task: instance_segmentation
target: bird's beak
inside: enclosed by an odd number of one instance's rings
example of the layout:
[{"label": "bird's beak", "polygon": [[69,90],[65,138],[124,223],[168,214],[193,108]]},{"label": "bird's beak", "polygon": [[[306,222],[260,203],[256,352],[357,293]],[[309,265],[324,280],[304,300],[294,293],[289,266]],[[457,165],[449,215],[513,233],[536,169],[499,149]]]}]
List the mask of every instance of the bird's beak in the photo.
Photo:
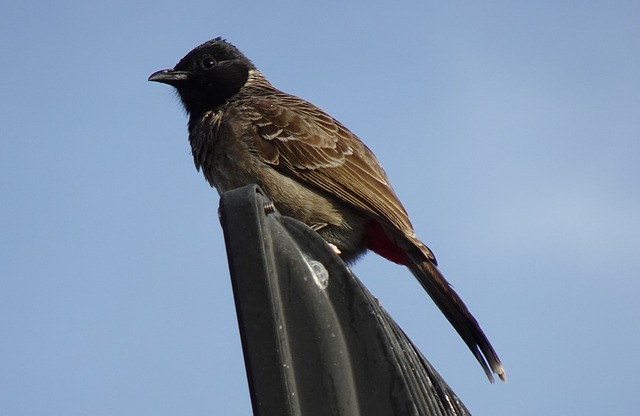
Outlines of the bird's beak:
[{"label": "bird's beak", "polygon": [[148,81],[151,81],[163,83],[174,86],[176,86],[181,83],[188,80],[189,76],[189,72],[183,71],[179,71],[172,69],[164,69],[166,70],[161,70],[154,73],[148,78]]}]

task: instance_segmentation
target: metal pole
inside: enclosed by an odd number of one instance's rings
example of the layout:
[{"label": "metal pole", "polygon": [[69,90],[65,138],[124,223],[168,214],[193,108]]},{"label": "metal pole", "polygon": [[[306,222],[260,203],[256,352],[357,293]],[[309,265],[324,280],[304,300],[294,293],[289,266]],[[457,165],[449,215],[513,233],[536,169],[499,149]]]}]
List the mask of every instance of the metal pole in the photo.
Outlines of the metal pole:
[{"label": "metal pole", "polygon": [[254,413],[259,416],[396,415],[469,415],[468,411],[450,388],[375,299],[319,235],[297,220],[279,215],[258,187],[251,185],[225,193],[221,198],[220,217],[224,232],[247,373]]}]

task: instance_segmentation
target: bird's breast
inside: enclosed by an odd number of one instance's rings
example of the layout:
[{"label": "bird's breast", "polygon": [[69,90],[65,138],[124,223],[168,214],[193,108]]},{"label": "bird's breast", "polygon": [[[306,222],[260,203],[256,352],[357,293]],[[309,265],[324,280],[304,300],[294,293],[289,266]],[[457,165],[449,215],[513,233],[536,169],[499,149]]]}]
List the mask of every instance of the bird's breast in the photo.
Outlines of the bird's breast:
[{"label": "bird's breast", "polygon": [[236,111],[223,110],[217,111],[210,111],[189,123],[189,138],[195,165],[197,169],[202,171],[207,181],[221,193],[246,185],[254,183],[260,184],[255,165],[258,161],[251,149],[251,141],[247,138],[248,127]]}]

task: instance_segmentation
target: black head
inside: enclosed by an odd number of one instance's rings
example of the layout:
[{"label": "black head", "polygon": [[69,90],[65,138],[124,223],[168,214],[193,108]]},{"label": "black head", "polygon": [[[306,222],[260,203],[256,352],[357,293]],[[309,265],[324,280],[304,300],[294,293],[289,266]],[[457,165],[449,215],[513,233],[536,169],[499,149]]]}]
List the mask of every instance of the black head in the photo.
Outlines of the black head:
[{"label": "black head", "polygon": [[192,115],[215,109],[237,93],[247,80],[250,70],[255,68],[251,61],[247,58],[233,45],[220,38],[216,38],[197,47],[191,51],[172,69],[157,71],[149,77],[149,81],[160,82],[174,86],[177,90],[185,109]]}]

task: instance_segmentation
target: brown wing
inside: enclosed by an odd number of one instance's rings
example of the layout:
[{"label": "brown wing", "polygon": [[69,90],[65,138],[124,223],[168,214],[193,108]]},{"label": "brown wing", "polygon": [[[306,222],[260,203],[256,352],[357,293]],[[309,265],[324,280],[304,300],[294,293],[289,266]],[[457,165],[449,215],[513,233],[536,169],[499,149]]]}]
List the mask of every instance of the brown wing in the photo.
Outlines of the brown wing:
[{"label": "brown wing", "polygon": [[343,201],[380,222],[389,225],[405,234],[411,234],[413,229],[406,212],[390,185],[386,174],[373,154],[358,138],[345,127],[318,108],[307,102],[289,95],[278,93],[272,96],[251,100],[251,104],[244,109],[252,120],[256,130],[256,148],[262,158],[276,168],[321,190],[336,196]]}]

